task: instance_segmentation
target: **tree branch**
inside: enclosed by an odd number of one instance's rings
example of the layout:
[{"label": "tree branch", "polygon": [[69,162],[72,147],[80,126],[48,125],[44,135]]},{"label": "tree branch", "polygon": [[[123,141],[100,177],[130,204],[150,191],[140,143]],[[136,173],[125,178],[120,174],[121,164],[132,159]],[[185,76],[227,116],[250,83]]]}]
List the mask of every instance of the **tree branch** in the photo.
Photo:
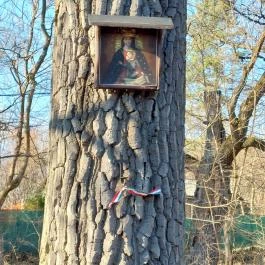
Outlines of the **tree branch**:
[{"label": "tree branch", "polygon": [[264,31],[257,43],[255,47],[250,61],[248,65],[243,67],[243,73],[240,81],[238,85],[233,92],[233,93],[228,106],[230,123],[234,125],[235,121],[236,116],[235,111],[238,100],[238,99],[246,84],[247,79],[250,72],[253,68],[257,60],[259,54],[264,43],[265,39],[265,31]]},{"label": "tree branch", "polygon": [[265,91],[265,72],[264,72],[255,86],[249,93],[249,94],[246,99],[241,105],[240,107],[240,111],[238,117],[238,129],[240,133],[240,135],[245,137],[247,132],[249,121],[259,102],[262,96],[264,95]]},{"label": "tree branch", "polygon": [[263,14],[262,13],[262,9],[261,11],[261,15],[259,16],[255,14],[253,14],[254,17],[258,17],[256,19],[251,17],[251,16],[241,11],[235,7],[234,8],[234,9],[237,13],[241,15],[250,21],[256,23],[260,25],[265,25],[265,22],[260,21],[265,18]]},{"label": "tree branch", "polygon": [[42,0],[42,4],[41,19],[41,30],[44,36],[45,40],[45,42],[42,49],[42,52],[39,57],[36,63],[31,70],[30,73],[31,76],[35,76],[43,62],[47,54],[49,46],[50,46],[51,38],[51,37],[48,33],[45,27],[46,6],[46,0]]},{"label": "tree branch", "polygon": [[251,136],[249,137],[245,140],[245,141],[243,145],[243,148],[247,148],[252,147],[256,148],[262,151],[265,151],[265,141],[256,137]]},{"label": "tree branch", "polygon": [[[26,58],[24,58],[26,79],[24,85],[19,87],[21,95],[21,106],[20,113],[19,124],[16,137],[17,141],[15,149],[15,153],[13,159],[9,176],[7,178],[6,184],[0,192],[0,209],[4,202],[6,197],[10,191],[16,188],[21,182],[25,174],[29,159],[30,155],[30,115],[32,106],[32,102],[34,95],[36,87],[36,76],[46,57],[51,40],[51,37],[48,33],[45,27],[46,5],[46,0],[41,0],[42,4],[41,11],[41,30],[43,34],[44,38],[44,42],[42,47],[42,51],[38,57],[36,63],[32,67],[30,71],[28,69],[28,60],[30,57],[30,50],[32,47],[34,36],[34,28],[36,20],[38,4],[36,1],[36,3],[32,2],[33,6],[33,13],[30,27],[29,39],[28,37],[27,43]],[[16,75],[19,77],[17,65],[12,65]],[[24,156],[20,156],[22,149],[24,153]],[[31,88],[28,92],[28,88]]]}]

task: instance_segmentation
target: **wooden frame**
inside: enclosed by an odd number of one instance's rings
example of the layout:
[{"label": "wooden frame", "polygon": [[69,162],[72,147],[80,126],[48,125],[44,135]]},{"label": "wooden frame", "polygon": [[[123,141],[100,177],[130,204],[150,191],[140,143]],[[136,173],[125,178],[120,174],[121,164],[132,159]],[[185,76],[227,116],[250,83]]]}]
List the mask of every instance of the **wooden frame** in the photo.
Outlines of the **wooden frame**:
[{"label": "wooden frame", "polygon": [[[154,29],[150,29],[147,31],[143,29],[105,27],[100,27],[97,31],[97,36],[96,65],[95,86],[99,88],[126,89],[133,89],[156,90],[158,87],[160,63],[160,56],[159,52],[160,48],[160,38],[158,30]],[[127,38],[131,38],[133,43],[132,47],[125,51],[123,48],[124,42]]]},{"label": "wooden frame", "polygon": [[96,45],[95,86],[96,88],[132,90],[157,90],[159,86],[160,64],[161,46],[163,29],[171,29],[174,27],[171,18],[145,17],[116,16],[100,15],[90,15],[88,18],[89,25],[96,25]]},{"label": "wooden frame", "polygon": [[157,29],[162,29],[160,30],[169,29],[173,29],[174,27],[173,23],[171,18],[165,17],[155,17],[133,16],[129,16],[107,15],[89,15],[87,18],[88,21],[88,25],[106,26],[109,27],[120,27],[137,28],[141,28],[150,29],[148,28]]}]

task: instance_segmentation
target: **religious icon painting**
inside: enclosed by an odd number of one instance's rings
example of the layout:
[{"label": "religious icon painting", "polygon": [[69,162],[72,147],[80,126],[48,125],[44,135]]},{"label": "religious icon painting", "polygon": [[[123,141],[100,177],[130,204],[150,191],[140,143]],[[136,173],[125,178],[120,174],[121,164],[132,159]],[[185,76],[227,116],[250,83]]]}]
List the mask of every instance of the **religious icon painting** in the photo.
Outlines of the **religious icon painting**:
[{"label": "religious icon painting", "polygon": [[159,50],[160,31],[156,29],[131,28],[113,27],[103,27],[98,27],[97,36],[98,46],[97,44],[96,61],[97,67],[95,82],[97,88],[128,89],[135,89],[154,90],[158,89],[160,61]]}]

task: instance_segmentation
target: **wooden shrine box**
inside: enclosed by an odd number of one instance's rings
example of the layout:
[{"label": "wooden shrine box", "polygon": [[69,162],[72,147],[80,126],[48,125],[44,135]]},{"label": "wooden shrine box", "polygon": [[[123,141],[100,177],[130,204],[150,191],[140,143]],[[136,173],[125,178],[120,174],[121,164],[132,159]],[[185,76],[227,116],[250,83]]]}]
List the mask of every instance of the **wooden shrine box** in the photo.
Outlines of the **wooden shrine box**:
[{"label": "wooden shrine box", "polygon": [[170,18],[127,16],[90,15],[88,18],[89,24],[96,26],[96,56],[95,79],[95,88],[127,90],[157,90],[159,86],[160,60],[162,36],[163,29],[172,29],[174,26]]}]

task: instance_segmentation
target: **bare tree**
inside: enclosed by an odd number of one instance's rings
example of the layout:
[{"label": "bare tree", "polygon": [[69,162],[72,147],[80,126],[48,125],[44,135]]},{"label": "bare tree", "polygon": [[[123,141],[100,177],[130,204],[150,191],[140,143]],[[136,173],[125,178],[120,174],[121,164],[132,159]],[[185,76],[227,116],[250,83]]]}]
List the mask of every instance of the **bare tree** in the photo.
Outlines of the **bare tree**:
[{"label": "bare tree", "polygon": [[[45,60],[48,55],[48,51],[51,40],[51,23],[49,22],[49,29],[46,28],[47,5],[45,0],[40,1],[23,1],[23,3],[19,3],[11,1],[2,4],[1,17],[4,21],[6,15],[13,21],[7,20],[12,24],[3,23],[4,27],[1,29],[3,33],[0,41],[1,63],[4,69],[9,69],[3,73],[4,87],[1,91],[1,97],[12,97],[13,101],[8,104],[4,104],[0,112],[1,114],[5,113],[8,119],[12,119],[12,123],[9,121],[2,122],[6,131],[12,131],[14,136],[12,140],[7,141],[10,149],[15,151],[1,156],[0,159],[12,159],[12,163],[4,185],[1,186],[0,193],[0,208],[1,208],[8,194],[19,186],[25,174],[30,156],[31,144],[31,139],[30,132],[31,124],[30,120],[33,100],[37,89],[41,87],[41,82],[48,65]],[[17,121],[13,116],[17,113]],[[28,14],[29,7],[32,14]],[[17,112],[14,111],[18,108]]]}]

